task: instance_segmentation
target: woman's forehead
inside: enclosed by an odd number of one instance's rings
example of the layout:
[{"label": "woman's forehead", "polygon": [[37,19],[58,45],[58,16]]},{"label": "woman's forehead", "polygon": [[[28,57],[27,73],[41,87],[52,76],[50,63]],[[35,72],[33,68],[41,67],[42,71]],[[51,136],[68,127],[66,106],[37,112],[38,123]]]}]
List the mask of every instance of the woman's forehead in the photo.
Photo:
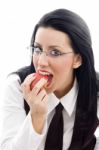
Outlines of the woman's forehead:
[{"label": "woman's forehead", "polygon": [[53,29],[55,28],[47,27],[40,27],[37,31],[35,37],[35,41],[34,42],[39,44],[46,43],[47,43],[52,46],[53,45],[60,46],[60,44],[64,44],[62,45],[67,44],[71,44],[71,41],[68,35],[68,34],[65,33],[58,30]]}]

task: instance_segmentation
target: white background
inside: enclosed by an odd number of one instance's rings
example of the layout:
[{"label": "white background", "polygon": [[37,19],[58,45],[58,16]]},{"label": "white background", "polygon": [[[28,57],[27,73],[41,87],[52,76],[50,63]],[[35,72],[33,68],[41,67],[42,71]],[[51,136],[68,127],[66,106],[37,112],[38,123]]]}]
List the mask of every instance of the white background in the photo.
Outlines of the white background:
[{"label": "white background", "polygon": [[[0,92],[2,96],[2,89],[3,83],[5,79],[8,74],[9,73],[21,67],[29,64],[30,63],[29,56],[29,51],[25,48],[30,45],[30,41],[34,26],[37,22],[41,16],[47,12],[57,8],[66,8],[71,10],[77,13],[85,20],[88,25],[91,32],[93,44],[93,48],[95,59],[95,67],[98,72],[99,70],[99,53],[98,55],[99,47],[99,37],[98,39],[99,33],[99,9],[98,0],[82,0],[84,1],[78,0],[0,0]],[[2,101],[2,98],[0,98],[0,101]]]}]

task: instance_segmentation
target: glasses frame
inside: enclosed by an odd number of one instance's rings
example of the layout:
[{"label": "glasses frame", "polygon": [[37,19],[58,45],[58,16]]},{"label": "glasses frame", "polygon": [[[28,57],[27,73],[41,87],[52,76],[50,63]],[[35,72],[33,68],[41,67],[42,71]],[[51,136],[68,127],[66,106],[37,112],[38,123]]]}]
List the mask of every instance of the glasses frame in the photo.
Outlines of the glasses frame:
[{"label": "glasses frame", "polygon": [[[60,52],[60,54],[56,56],[55,56],[54,55],[52,56],[52,55],[51,56],[49,52],[46,52],[46,51],[41,51],[41,52],[40,51],[38,55],[35,53],[35,51],[32,50],[36,48],[34,46],[30,46],[26,48],[30,49],[32,55],[36,56],[37,55],[37,56],[40,56],[41,54],[45,53],[45,55],[51,57],[51,58],[58,58],[59,56],[66,55],[66,54],[74,53],[73,51],[70,51],[70,52]],[[35,54],[34,53],[35,53]]]}]

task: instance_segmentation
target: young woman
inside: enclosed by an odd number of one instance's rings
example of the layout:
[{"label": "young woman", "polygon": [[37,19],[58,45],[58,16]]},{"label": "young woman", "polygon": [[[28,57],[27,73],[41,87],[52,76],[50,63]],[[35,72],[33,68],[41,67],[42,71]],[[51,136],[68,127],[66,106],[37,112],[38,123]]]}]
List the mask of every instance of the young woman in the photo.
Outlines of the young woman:
[{"label": "young woman", "polygon": [[[30,48],[32,53],[31,62],[30,66],[21,69],[9,76],[7,80],[3,102],[3,113],[2,125],[3,125],[1,137],[1,150],[69,150],[99,150],[99,136],[97,137],[95,136],[95,132],[98,127],[99,123],[99,79],[99,75],[95,72],[94,63],[94,58],[93,54],[91,38],[90,33],[88,27],[82,18],[73,12],[65,9],[58,9],[44,15],[40,20],[35,27],[31,40]],[[55,111],[59,103],[62,106],[61,119],[62,124],[55,121],[55,126],[54,130],[50,130]],[[37,74],[42,77],[36,84],[31,87],[35,80]],[[61,128],[56,126],[61,124]],[[58,134],[59,130],[62,130],[62,132]],[[56,117],[57,118],[59,114],[57,114]],[[57,134],[55,138],[56,132]]]}]

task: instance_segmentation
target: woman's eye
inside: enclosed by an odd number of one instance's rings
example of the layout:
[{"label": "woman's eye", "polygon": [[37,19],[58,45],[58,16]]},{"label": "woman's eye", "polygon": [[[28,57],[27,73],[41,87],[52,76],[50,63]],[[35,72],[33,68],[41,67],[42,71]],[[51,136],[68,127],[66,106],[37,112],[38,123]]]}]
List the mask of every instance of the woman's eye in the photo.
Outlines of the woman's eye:
[{"label": "woman's eye", "polygon": [[42,52],[41,48],[37,47],[34,47],[34,53],[38,54]]},{"label": "woman's eye", "polygon": [[55,57],[56,56],[62,55],[60,54],[62,53],[58,50],[52,50],[50,53],[51,55]]}]

